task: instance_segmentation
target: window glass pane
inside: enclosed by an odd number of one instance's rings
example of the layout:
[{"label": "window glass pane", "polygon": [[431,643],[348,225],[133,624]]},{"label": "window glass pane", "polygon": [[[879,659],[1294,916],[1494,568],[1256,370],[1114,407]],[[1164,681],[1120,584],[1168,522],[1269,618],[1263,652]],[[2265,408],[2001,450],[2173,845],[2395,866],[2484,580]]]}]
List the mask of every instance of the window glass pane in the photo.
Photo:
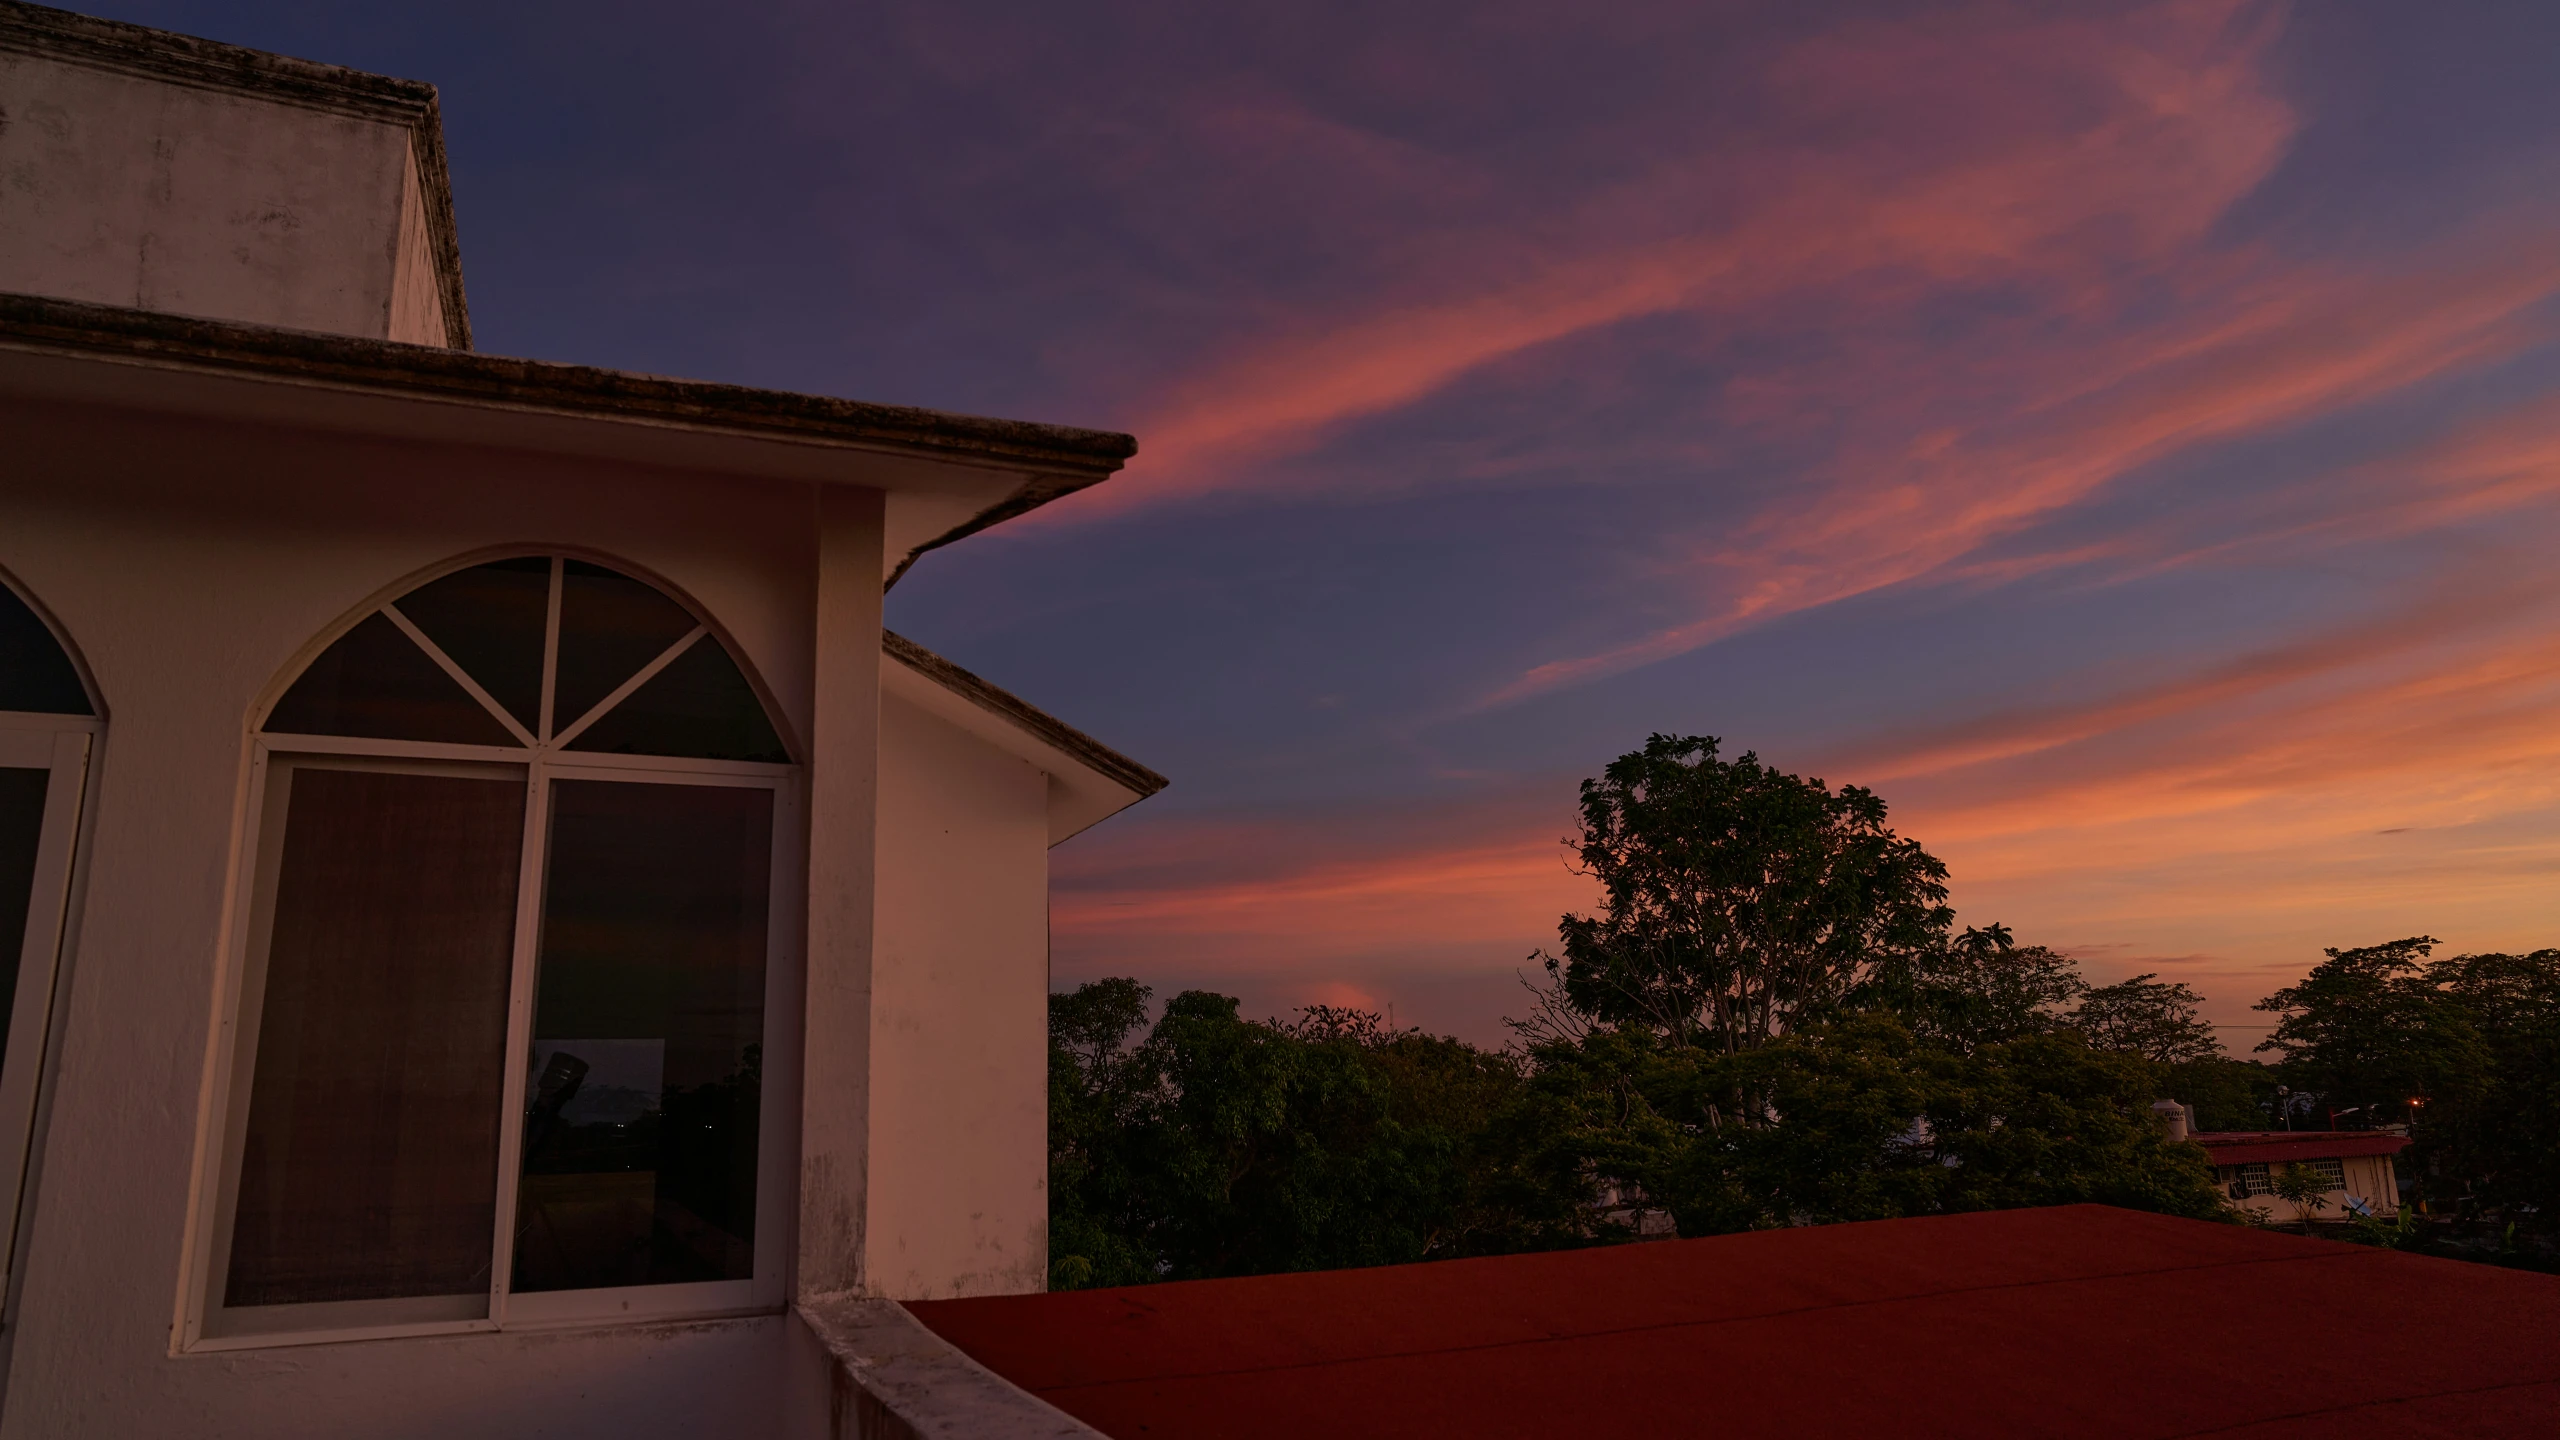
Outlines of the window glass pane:
[{"label": "window glass pane", "polygon": [[605,697],[698,625],[695,616],[651,585],[586,562],[571,560],[564,563],[560,642],[554,704],[555,731],[566,730]]},{"label": "window glass pane", "polygon": [[478,566],[449,575],[402,596],[395,606],[530,731],[538,729],[551,565],[547,557],[527,557]]},{"label": "window glass pane", "polygon": [[754,691],[727,650],[707,634],[572,741],[567,749],[779,763],[790,760]]},{"label": "window glass pane", "polygon": [[513,1277],[515,1290],[534,1291],[752,1278],[773,794],[766,789],[564,780],[554,783]]},{"label": "window glass pane", "polygon": [[519,743],[479,702],[382,614],[368,616],[315,660],[270,713],[264,727],[269,732],[350,736],[508,746]]},{"label": "window glass pane", "polygon": [[93,712],[75,668],[46,623],[7,585],[0,585],[0,711],[89,715]]},{"label": "window glass pane", "polygon": [[507,1014],[525,791],[522,780],[302,768],[293,774],[275,894],[256,1057],[224,1303],[232,1307],[473,1293],[490,1283]]},{"label": "window glass pane", "polygon": [[32,908],[32,892],[50,772],[42,769],[0,767],[0,1065],[5,1065],[7,1037],[27,924]]}]

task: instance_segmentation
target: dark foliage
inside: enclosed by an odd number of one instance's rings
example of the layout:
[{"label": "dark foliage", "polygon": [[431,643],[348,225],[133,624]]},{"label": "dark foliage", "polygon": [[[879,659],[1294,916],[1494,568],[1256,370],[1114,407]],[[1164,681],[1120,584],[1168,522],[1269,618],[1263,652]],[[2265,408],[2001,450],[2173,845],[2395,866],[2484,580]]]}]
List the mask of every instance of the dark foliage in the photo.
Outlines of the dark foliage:
[{"label": "dark foliage", "polygon": [[2277,1013],[2278,1066],[2224,1056],[2190,988],[2148,974],[2092,989],[2069,958],[1991,925],[1954,932],[1943,864],[1890,830],[1879,798],[1721,756],[1714,738],[1655,736],[1582,788],[1579,856],[1605,892],[1598,915],[1567,915],[1515,1047],[1493,1051],[1386,1025],[1366,1011],[1314,1006],[1288,1022],[1243,1020],[1233,999],[1195,990],[1174,997],[1150,1027],[1146,988],[1115,978],[1052,997],[1052,1256],[1060,1288],[1359,1265],[1613,1242],[1670,1228],[1687,1234],[2086,1201],[2206,1218],[2229,1216],[2202,1148],[2168,1141],[2152,1103],[2183,1099],[2206,1130],[2260,1129],[2337,1110],[2363,1124],[2416,1113],[2425,1159],[2479,1202],[2560,1207],[2560,950],[2426,962],[2432,940],[2342,951],[2259,1007]]},{"label": "dark foliage", "polygon": [[2280,1017],[2262,1050],[2281,1050],[2287,1078],[2295,1088],[2322,1095],[2327,1111],[2346,1110],[2396,1122],[2413,1119],[2412,1103],[2467,1099],[2485,1072],[2487,1057],[2469,1017],[2425,962],[2436,942],[2430,937],[2414,937],[2371,947],[2335,949],[2300,982],[2275,992],[2254,1007]]},{"label": "dark foliage", "polygon": [[2202,997],[2184,983],[2160,982],[2154,973],[2145,973],[2116,984],[2087,990],[2071,1015],[2071,1023],[2093,1048],[2135,1053],[2162,1064],[2172,1065],[2212,1059],[2223,1053],[2210,1025],[2199,1018]]},{"label": "dark foliage", "polygon": [[2463,1179],[2475,1198],[2493,1207],[2531,1207],[2547,1231],[2560,1212],[2560,949],[2543,949],[2524,955],[2484,954],[2455,957],[2431,969],[2451,1003],[2460,1009],[2486,1062],[2478,1081],[2453,1088],[2446,1105],[2424,1115],[2420,1133],[2442,1157],[2446,1172]]},{"label": "dark foliage", "polygon": [[1371,1014],[1319,1007],[1291,1025],[1242,1020],[1235,999],[1197,991],[1176,995],[1141,1039],[1147,990],[1128,980],[1102,980],[1052,999],[1052,1280],[1059,1288],[1378,1264],[1553,1246],[1582,1240],[1580,1190],[1518,1163],[1518,1142],[1539,1132],[1515,1057],[1412,1031],[1389,1031]]},{"label": "dark foliage", "polygon": [[2043,946],[2017,946],[2007,925],[1996,925],[1967,928],[1951,943],[1896,955],[1878,964],[1857,997],[1862,1009],[1896,1015],[1918,1038],[1964,1052],[2055,1031],[2068,1023],[2068,1005],[2090,992],[2071,958]]},{"label": "dark foliage", "polygon": [[2297,1090],[2318,1095],[2320,1113],[2348,1115],[2348,1123],[2406,1122],[2418,1144],[2410,1157],[2432,1199],[2457,1209],[2511,1213],[2542,1229],[2560,1212],[2560,949],[2468,955],[2431,962],[2432,937],[2414,937],[2376,946],[2332,951],[2301,983],[2277,992],[2258,1006],[2281,1017],[2268,1047],[2284,1051],[2279,1070]]},{"label": "dark foliage", "polygon": [[[1891,1018],[1870,1016],[1730,1056],[1624,1029],[1542,1053],[1541,1083],[1582,1101],[1579,1156],[1590,1169],[1672,1212],[1682,1235],[2090,1200],[2186,1215],[2216,1216],[2221,1204],[2200,1151],[2170,1144],[2147,1110],[2155,1096],[2153,1068],[2136,1057],[2093,1052],[2070,1035],[2033,1035],[1963,1055],[1919,1040]],[[1753,1097],[1754,1106],[1738,1113],[1729,1102],[1735,1093]]]},{"label": "dark foliage", "polygon": [[1600,1024],[1644,1026],[1683,1044],[1693,1040],[1733,1054],[1844,1013],[1880,964],[1942,947],[1954,914],[1946,905],[1946,866],[1885,826],[1886,806],[1873,793],[1853,785],[1839,790],[1765,766],[1752,754],[1723,761],[1714,737],[1656,735],[1581,787],[1580,862],[1603,887],[1605,906],[1597,916],[1567,915],[1560,924],[1562,993],[1572,1009]]}]

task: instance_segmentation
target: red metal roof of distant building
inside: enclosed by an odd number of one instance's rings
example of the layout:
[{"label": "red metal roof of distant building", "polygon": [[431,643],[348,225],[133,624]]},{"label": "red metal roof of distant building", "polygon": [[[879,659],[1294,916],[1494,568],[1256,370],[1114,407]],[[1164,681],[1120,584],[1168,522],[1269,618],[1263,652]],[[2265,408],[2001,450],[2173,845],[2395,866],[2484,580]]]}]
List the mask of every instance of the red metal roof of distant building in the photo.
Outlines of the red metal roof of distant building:
[{"label": "red metal roof of distant building", "polygon": [[1830,1226],[1502,1258],[910,1305],[923,1322],[1000,1374],[1119,1440],[1612,1436],[1871,1436],[2272,1437],[2560,1436],[2560,1278],[2095,1205]]},{"label": "red metal roof of distant building", "polygon": [[2272,1131],[2264,1132],[2198,1132],[2189,1137],[2206,1148],[2217,1165],[2282,1162],[2367,1155],[2395,1155],[2411,1143],[2407,1136],[2376,1132],[2298,1131]]}]

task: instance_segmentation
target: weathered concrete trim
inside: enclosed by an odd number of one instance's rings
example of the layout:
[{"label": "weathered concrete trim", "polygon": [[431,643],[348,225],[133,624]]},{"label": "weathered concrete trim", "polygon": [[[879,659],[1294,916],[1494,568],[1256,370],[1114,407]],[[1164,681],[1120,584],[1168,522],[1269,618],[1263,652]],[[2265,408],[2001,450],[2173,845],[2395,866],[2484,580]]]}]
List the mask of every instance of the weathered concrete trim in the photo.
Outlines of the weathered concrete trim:
[{"label": "weathered concrete trim", "polygon": [[829,1440],[1108,1440],[1100,1432],[1005,1380],[935,1334],[895,1301],[837,1297],[799,1302],[794,1311],[829,1355]]},{"label": "weathered concrete trim", "polygon": [[449,348],[465,351],[473,349],[458,241],[458,233],[437,98],[431,86],[423,116],[411,125],[413,154],[423,195],[431,249],[434,258]]},{"label": "weathered concrete trim", "polygon": [[231,91],[354,117],[406,125],[433,116],[437,93],[432,85],[324,64],[14,0],[0,0],[0,50],[55,57],[89,66],[213,89]]},{"label": "weathered concrete trim", "polygon": [[436,88],[429,84],[283,56],[195,37],[12,0],[0,0],[0,50],[35,55],[157,80],[246,95],[338,115],[401,126],[411,131],[450,346],[466,350],[472,345]]},{"label": "weathered concrete trim", "polygon": [[1034,735],[1144,799],[1166,788],[1170,781],[1156,772],[906,638],[884,629],[881,634],[884,653],[935,683]]},{"label": "weathered concrete trim", "polygon": [[49,297],[0,293],[0,348],[67,355],[257,379],[798,441],[913,453],[939,459],[987,460],[1051,473],[1053,487],[1032,503],[1105,479],[1137,450],[1129,435],[663,377],[362,338],[193,318]]}]

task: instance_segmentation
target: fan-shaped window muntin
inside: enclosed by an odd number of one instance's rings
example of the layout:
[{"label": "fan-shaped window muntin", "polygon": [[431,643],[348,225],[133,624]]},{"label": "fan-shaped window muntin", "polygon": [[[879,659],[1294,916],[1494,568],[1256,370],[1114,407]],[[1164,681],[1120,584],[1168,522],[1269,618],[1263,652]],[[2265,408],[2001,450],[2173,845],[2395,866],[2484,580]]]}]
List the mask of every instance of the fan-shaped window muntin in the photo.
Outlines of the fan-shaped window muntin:
[{"label": "fan-shaped window muntin", "polygon": [[649,583],[592,562],[557,555],[496,560],[449,572],[362,616],[309,664],[270,709],[261,728],[267,733],[787,765],[790,757],[747,675],[709,626],[684,605]]},{"label": "fan-shaped window muntin", "polygon": [[0,1288],[15,1265],[15,1227],[64,931],[79,822],[91,755],[102,727],[99,708],[70,649],[36,604],[6,575],[0,575],[0,1006],[0,1172]]},{"label": "fan-shaped window muntin", "polygon": [[417,585],[354,620],[286,684],[251,741],[258,778],[234,998],[217,1206],[199,1220],[199,1283],[188,1343],[218,1346],[382,1332],[734,1311],[779,1301],[787,1120],[761,1082],[765,1068],[791,1055],[795,961],[782,943],[796,880],[797,774],[751,680],[701,615],[651,583],[595,562],[546,554],[482,562]]}]

